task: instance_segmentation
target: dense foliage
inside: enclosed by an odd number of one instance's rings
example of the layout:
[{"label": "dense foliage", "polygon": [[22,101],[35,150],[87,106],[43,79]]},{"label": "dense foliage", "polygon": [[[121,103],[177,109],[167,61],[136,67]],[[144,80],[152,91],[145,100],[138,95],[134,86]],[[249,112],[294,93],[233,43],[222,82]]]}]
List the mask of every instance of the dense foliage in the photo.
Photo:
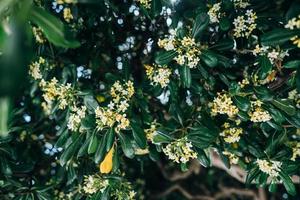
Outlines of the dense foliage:
[{"label": "dense foliage", "polygon": [[[0,0],[0,135],[0,199],[150,199],[209,199],[232,198],[236,195],[252,196],[252,193],[235,192],[229,189],[223,195],[212,195],[217,192],[216,183],[221,183],[243,189],[244,185],[227,178],[223,182],[219,171],[209,169],[216,166],[241,182],[246,183],[246,187],[256,190],[254,185],[265,188],[274,194],[296,196],[300,172],[300,2],[291,0],[227,0],[221,1],[187,0]],[[162,181],[161,173],[171,182],[178,183],[169,191],[161,192],[171,184]],[[165,169],[177,171],[178,177],[166,174]],[[205,197],[191,197],[196,193],[205,194]],[[182,189],[182,184],[191,189],[189,193]],[[195,174],[191,180],[183,178]],[[199,181],[206,184],[198,188]],[[244,176],[235,173],[245,172]]]}]

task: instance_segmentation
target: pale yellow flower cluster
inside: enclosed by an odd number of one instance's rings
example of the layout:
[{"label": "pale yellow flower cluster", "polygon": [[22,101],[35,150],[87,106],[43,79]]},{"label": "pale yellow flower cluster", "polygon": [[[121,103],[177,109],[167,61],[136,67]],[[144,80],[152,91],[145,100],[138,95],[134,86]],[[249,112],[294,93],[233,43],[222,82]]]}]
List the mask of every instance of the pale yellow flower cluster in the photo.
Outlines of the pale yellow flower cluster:
[{"label": "pale yellow flower cluster", "polygon": [[43,93],[43,97],[45,102],[41,103],[44,110],[47,114],[50,114],[51,109],[54,102],[54,101],[58,100],[58,108],[63,110],[64,109],[69,105],[73,104],[74,96],[74,91],[70,83],[69,83],[65,85],[59,84],[57,79],[54,77],[48,82],[43,79],[42,78],[39,84]]},{"label": "pale yellow flower cluster", "polygon": [[67,4],[76,3],[76,0],[56,0],[56,3],[59,4]]},{"label": "pale yellow flower cluster", "polygon": [[280,49],[275,49],[268,46],[264,46],[256,45],[255,49],[252,52],[254,56],[260,55],[264,55],[267,56],[271,63],[273,64],[277,61],[281,61],[287,56],[289,56],[288,51],[284,51]]},{"label": "pale yellow flower cluster", "polygon": [[296,107],[300,109],[300,95],[297,91],[296,89],[293,90],[288,93],[288,98],[294,100],[295,104],[296,102]]},{"label": "pale yellow flower cluster", "polygon": [[217,3],[213,5],[209,10],[207,14],[209,15],[210,21],[212,23],[218,23],[220,18],[221,18],[221,13],[220,11],[221,7],[221,3]]},{"label": "pale yellow flower cluster", "polygon": [[73,16],[70,8],[64,8],[63,12],[63,16],[66,22],[70,22],[74,17]]},{"label": "pale yellow flower cluster", "polygon": [[251,104],[251,111],[248,113],[252,122],[265,122],[271,120],[272,118],[268,111],[264,110],[262,107],[262,102],[258,100],[256,101],[252,101]]},{"label": "pale yellow flower cluster", "polygon": [[32,27],[33,34],[35,39],[37,43],[42,44],[46,42],[46,38],[45,38],[41,29],[36,27]]},{"label": "pale yellow flower cluster", "polygon": [[238,108],[234,105],[232,100],[230,96],[228,94],[224,93],[225,94],[217,93],[217,96],[210,105],[211,107],[211,112],[212,116],[216,116],[218,114],[226,114],[230,117],[232,118],[233,117],[239,112]]},{"label": "pale yellow flower cluster", "polygon": [[193,147],[191,143],[187,141],[187,138],[182,138],[168,144],[167,146],[163,148],[163,151],[169,159],[177,163],[185,163],[189,161],[191,159],[193,159],[197,158],[197,153],[191,148]]},{"label": "pale yellow flower cluster", "polygon": [[248,85],[250,84],[250,82],[248,78],[244,78],[241,82],[238,82],[239,86],[242,88],[243,88]]},{"label": "pale yellow flower cluster", "polygon": [[164,67],[157,65],[152,66],[148,65],[145,65],[146,70],[146,74],[148,78],[151,82],[151,85],[159,85],[163,88],[167,87],[170,81],[171,69],[170,69],[165,66]]},{"label": "pale yellow flower cluster", "polygon": [[234,6],[237,8],[245,8],[250,5],[249,0],[233,0]]},{"label": "pale yellow flower cluster", "polygon": [[241,128],[235,127],[231,127],[231,126],[228,122],[224,123],[223,127],[226,128],[220,133],[220,137],[221,136],[223,137],[225,142],[230,143],[235,143],[239,141],[240,140],[240,136],[243,132],[243,129]]},{"label": "pale yellow flower cluster", "polygon": [[129,81],[123,85],[118,81],[113,84],[113,85],[110,92],[112,99],[106,108],[101,107],[97,107],[95,111],[96,117],[97,129],[101,130],[106,127],[112,127],[116,124],[115,131],[118,132],[125,129],[129,126],[130,123],[126,115],[126,111],[129,106],[129,102],[134,93],[133,81]]},{"label": "pale yellow flower cluster", "polygon": [[78,106],[73,106],[71,109],[72,112],[71,113],[69,117],[67,126],[69,130],[74,131],[79,131],[77,130],[81,127],[80,126],[82,119],[84,119],[86,115],[86,110],[87,110],[86,106],[76,107]]},{"label": "pale yellow flower cluster", "polygon": [[239,158],[239,157],[232,153],[228,151],[223,151],[223,153],[222,151],[223,155],[228,156],[230,163],[231,164],[238,164]]},{"label": "pale yellow flower cluster", "polygon": [[200,61],[199,56],[201,55],[200,44],[195,42],[195,38],[188,37],[186,36],[182,39],[176,37],[176,32],[172,31],[170,35],[167,37],[163,39],[159,39],[158,44],[159,48],[163,48],[167,51],[174,50],[179,54],[173,59],[180,65],[186,65],[190,68],[195,68],[198,64]]},{"label": "pale yellow flower cluster", "polygon": [[148,9],[152,8],[151,7],[151,4],[152,0],[135,0],[144,7]]},{"label": "pale yellow flower cluster", "polygon": [[90,176],[85,176],[84,181],[83,192],[89,195],[91,195],[97,193],[98,191],[102,192],[108,187],[109,183],[109,181],[97,175],[88,175]]},{"label": "pale yellow flower cluster", "polygon": [[287,24],[286,23],[285,28],[292,30],[296,29],[300,29],[300,15],[297,17],[295,17],[289,20]]},{"label": "pale yellow flower cluster", "polygon": [[[300,29],[300,15],[297,17],[295,17],[289,20],[287,24],[286,23],[285,28],[292,30],[296,29]],[[293,44],[297,45],[298,48],[300,48],[300,40],[299,36],[295,36],[290,39],[293,43]]]},{"label": "pale yellow flower cluster", "polygon": [[274,178],[278,176],[280,171],[280,169],[282,165],[282,163],[278,161],[274,161],[270,160],[270,161],[258,159],[256,162],[258,166],[261,171],[267,174],[271,177]]},{"label": "pale yellow flower cluster", "polygon": [[244,17],[244,15],[239,16],[236,18],[235,18],[233,23],[234,25],[234,37],[238,38],[243,37],[244,37],[248,38],[251,34],[256,28],[257,25],[255,21],[256,21],[257,17],[255,12],[252,11],[254,10],[247,10]]},{"label": "pale yellow flower cluster", "polygon": [[153,143],[153,139],[156,133],[157,127],[156,128],[157,124],[156,121],[153,121],[151,124],[149,129],[145,129],[144,131],[146,135],[147,140]]},{"label": "pale yellow flower cluster", "polygon": [[42,79],[41,69],[40,71],[40,69],[41,65],[45,64],[45,59],[41,57],[39,57],[39,60],[34,62],[30,64],[29,69],[29,73],[35,80],[39,80]]}]

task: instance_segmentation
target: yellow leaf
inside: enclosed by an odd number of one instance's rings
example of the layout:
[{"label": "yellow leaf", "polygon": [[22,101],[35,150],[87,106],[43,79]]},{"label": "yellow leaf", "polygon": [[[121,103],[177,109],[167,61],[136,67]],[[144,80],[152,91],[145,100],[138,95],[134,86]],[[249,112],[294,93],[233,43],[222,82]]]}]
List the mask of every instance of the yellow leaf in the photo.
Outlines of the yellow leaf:
[{"label": "yellow leaf", "polygon": [[113,161],[114,145],[107,154],[102,162],[101,161],[100,168],[100,172],[102,173],[106,173],[106,174],[111,172],[113,165]]},{"label": "yellow leaf", "polygon": [[96,98],[99,103],[101,103],[105,101],[105,97],[100,95],[97,95]]}]

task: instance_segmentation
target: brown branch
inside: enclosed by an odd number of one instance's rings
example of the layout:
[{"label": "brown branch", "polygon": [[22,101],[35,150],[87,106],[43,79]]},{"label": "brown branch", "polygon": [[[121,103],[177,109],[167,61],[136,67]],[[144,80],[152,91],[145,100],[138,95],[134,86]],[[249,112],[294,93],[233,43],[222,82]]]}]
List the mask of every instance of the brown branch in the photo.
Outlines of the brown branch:
[{"label": "brown branch", "polygon": [[157,164],[161,171],[164,178],[172,182],[188,178],[190,176],[193,174],[199,174],[200,170],[200,164],[195,160],[194,159],[191,163],[190,167],[189,167],[188,171],[184,172],[176,171],[171,174],[168,174],[162,164],[159,161]]},{"label": "brown branch", "polygon": [[153,197],[153,199],[162,199],[162,198],[167,196],[172,193],[178,191],[176,192],[180,192],[186,199],[191,200],[215,200],[214,198],[207,196],[197,195],[193,195],[191,194],[178,184],[176,184],[172,186],[168,188],[168,189],[161,193]]}]

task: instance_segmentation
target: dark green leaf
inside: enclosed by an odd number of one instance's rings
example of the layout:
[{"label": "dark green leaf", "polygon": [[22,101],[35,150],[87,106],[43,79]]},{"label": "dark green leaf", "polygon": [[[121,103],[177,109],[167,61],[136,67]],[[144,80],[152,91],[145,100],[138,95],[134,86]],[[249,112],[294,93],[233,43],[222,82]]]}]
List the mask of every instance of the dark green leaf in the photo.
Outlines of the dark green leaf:
[{"label": "dark green leaf", "polygon": [[276,100],[274,99],[272,102],[272,104],[278,108],[283,111],[287,114],[291,116],[295,115],[296,114],[296,110],[294,106],[293,105],[292,101],[288,99],[284,99],[278,100],[280,99]]},{"label": "dark green leaf", "polygon": [[157,53],[156,58],[155,56],[155,60],[156,64],[161,65],[165,65],[172,61],[177,55],[177,52],[175,51],[163,51],[165,52],[161,52]]},{"label": "dark green leaf", "polygon": [[184,66],[180,66],[179,69],[180,76],[183,84],[184,89],[185,88],[190,88],[192,79],[191,76],[191,72],[189,67],[185,65]]},{"label": "dark green leaf", "polygon": [[249,99],[245,97],[239,96],[234,96],[233,99],[236,106],[237,104],[237,107],[241,110],[246,112],[250,109],[251,105]]},{"label": "dark green leaf", "polygon": [[119,135],[121,146],[124,153],[126,157],[131,158],[135,157],[134,156],[134,152],[131,142],[130,138],[126,135],[122,133],[117,134]]},{"label": "dark green leaf", "polygon": [[280,170],[279,175],[280,177],[283,182],[284,186],[289,194],[295,196],[297,194],[295,186],[292,181],[291,179],[285,172],[281,171]]},{"label": "dark green leaf", "polygon": [[209,23],[210,19],[209,21],[209,16],[205,13],[200,13],[196,18],[194,25],[192,29],[192,37],[195,38],[199,37],[207,27]]},{"label": "dark green leaf", "polygon": [[133,135],[134,138],[139,147],[143,149],[146,148],[147,142],[146,135],[144,131],[141,126],[141,125],[134,121],[131,121],[130,124],[132,129]]},{"label": "dark green leaf", "polygon": [[66,36],[66,31],[63,23],[57,18],[43,9],[39,7],[35,6],[33,6],[31,10],[30,16],[30,20],[37,24],[43,31],[43,32],[49,41],[58,46],[68,48],[75,48],[80,46],[80,43],[77,41],[68,39]]}]

